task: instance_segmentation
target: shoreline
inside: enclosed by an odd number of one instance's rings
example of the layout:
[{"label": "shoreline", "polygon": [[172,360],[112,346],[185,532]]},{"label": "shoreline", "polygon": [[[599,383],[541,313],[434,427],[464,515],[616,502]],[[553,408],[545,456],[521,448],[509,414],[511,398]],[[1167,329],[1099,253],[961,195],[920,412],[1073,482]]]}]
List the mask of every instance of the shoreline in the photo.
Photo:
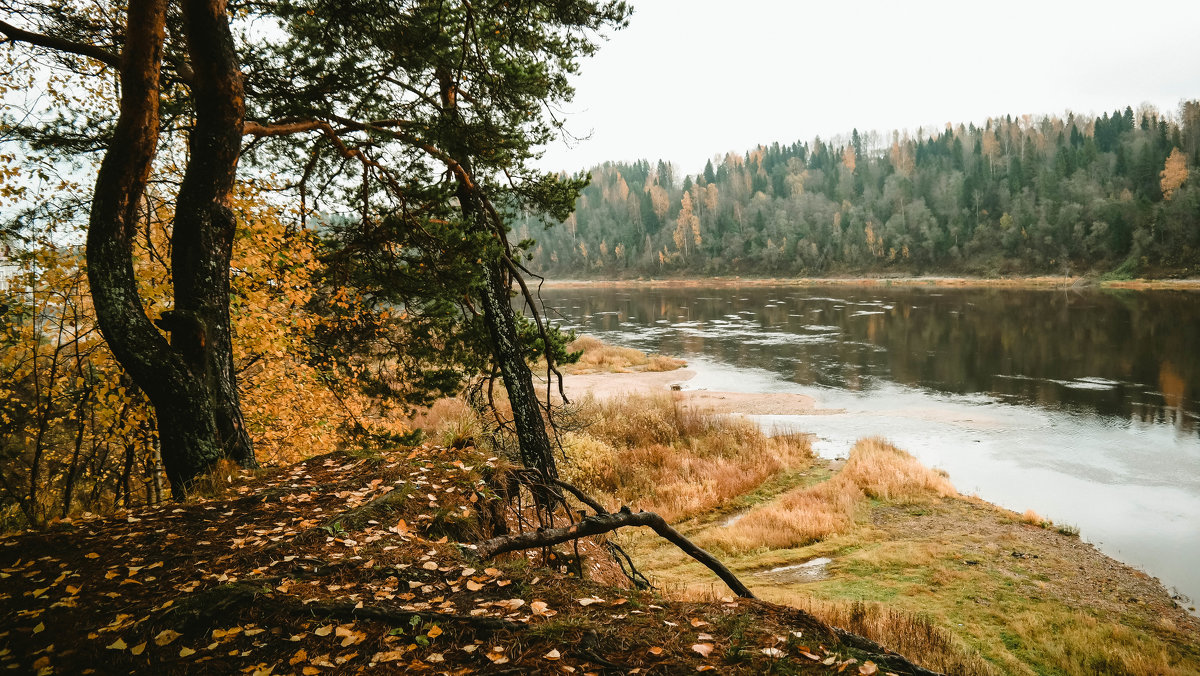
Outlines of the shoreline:
[{"label": "shoreline", "polygon": [[[1111,636],[1111,653],[1145,653],[1147,667],[1139,673],[1188,673],[1200,660],[1200,619],[1193,604],[1173,595],[1161,579],[1111,555],[1079,536],[1078,529],[1046,520],[1031,510],[1022,513],[964,492],[928,499],[872,500],[856,508],[853,526],[794,546],[721,551],[721,543],[745,516],[761,508],[769,511],[787,496],[832,481],[847,464],[844,459],[815,456],[808,468],[767,481],[754,490],[673,523],[677,530],[705,547],[716,547],[723,562],[762,598],[808,611],[825,621],[846,626],[850,614],[861,618],[867,636],[896,649],[904,643],[910,617],[922,617],[968,650],[974,650],[1002,673],[1027,673],[1052,666],[1053,673],[1096,673],[1088,668],[1065,668],[1069,660],[1055,661],[1076,642],[1091,644]],[[562,384],[572,400],[640,395],[669,395],[678,403],[702,413],[753,415],[764,397],[778,400],[780,396],[671,388],[694,379],[696,373],[686,368],[670,372],[622,371],[566,375]],[[647,534],[629,533],[621,541],[645,573],[673,599],[692,600],[707,598],[713,593],[709,571]],[[821,412],[814,397],[778,402],[793,415]],[[1063,626],[1087,627],[1065,636]]]},{"label": "shoreline", "polygon": [[962,276],[917,276],[873,277],[869,276],[780,278],[776,277],[736,277],[692,278],[582,279],[548,279],[540,286],[547,288],[684,288],[710,287],[725,288],[750,287],[825,287],[844,286],[867,287],[935,287],[1041,289],[1086,289],[1167,290],[1200,291],[1200,278],[1173,279],[1099,280],[1087,277],[1041,276],[991,278]]},{"label": "shoreline", "polygon": [[[668,394],[674,396],[677,401],[702,413],[745,416],[766,415],[817,415],[846,413],[845,409],[823,409],[815,398],[804,394],[731,392],[699,389],[683,389],[677,387],[693,379],[698,374],[685,366],[677,370],[658,372],[630,370],[626,371],[568,374],[563,377],[563,388],[574,403],[588,396],[600,400],[621,396],[655,394]],[[1148,577],[1176,607],[1195,618],[1200,618],[1193,604],[1200,603],[1200,599],[1191,599],[1185,602],[1175,598],[1160,579],[1143,572],[1131,564],[1110,556],[1093,545],[1076,539],[1075,549],[1080,544],[1095,551],[1095,555],[1133,573],[1128,577],[1143,582],[1142,577]],[[981,504],[1000,512],[1017,514],[1010,509],[977,497],[963,498]]]},{"label": "shoreline", "polygon": [[685,389],[680,386],[696,376],[696,372],[685,367],[669,371],[641,371],[564,374],[563,387],[570,401],[576,401],[591,396],[598,400],[630,394],[671,394],[682,403],[703,413],[747,415],[814,415],[844,413],[843,409],[820,409],[812,396],[793,393],[753,393],[721,391],[702,389]]}]

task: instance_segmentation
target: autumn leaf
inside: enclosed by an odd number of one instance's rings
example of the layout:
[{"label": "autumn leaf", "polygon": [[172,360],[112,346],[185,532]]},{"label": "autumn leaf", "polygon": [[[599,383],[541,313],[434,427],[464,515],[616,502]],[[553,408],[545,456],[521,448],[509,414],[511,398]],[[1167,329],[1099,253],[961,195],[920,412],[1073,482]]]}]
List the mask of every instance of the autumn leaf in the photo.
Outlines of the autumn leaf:
[{"label": "autumn leaf", "polygon": [[325,625],[313,631],[315,635],[323,637],[328,635],[333,632],[333,625]]},{"label": "autumn leaf", "polygon": [[779,658],[785,656],[786,652],[777,648],[772,647],[766,648],[760,650],[761,653],[769,657],[774,658]]},{"label": "autumn leaf", "polygon": [[187,657],[195,653],[196,651],[185,646],[180,649],[179,653],[179,657]]},{"label": "autumn leaf", "polygon": [[136,656],[142,654],[147,646],[147,642],[143,642],[133,646],[130,650],[131,654]]},{"label": "autumn leaf", "polygon": [[161,647],[167,645],[182,635],[175,631],[169,629],[165,629],[155,636],[154,640],[155,644]]},{"label": "autumn leaf", "polygon": [[648,649],[649,653],[655,656],[660,656],[663,652],[663,647],[652,647]]},{"label": "autumn leaf", "polygon": [[549,617],[557,614],[557,611],[551,610],[546,602],[539,600],[535,600],[530,605],[531,612],[535,615],[545,617]]},{"label": "autumn leaf", "polygon": [[[371,662],[380,663],[403,660],[405,651],[403,650],[391,650],[384,652],[378,652],[371,657]],[[314,673],[319,673],[314,670]]]},{"label": "autumn leaf", "polygon": [[871,661],[866,661],[858,667],[858,671],[861,676],[872,676],[878,673],[878,667]]},{"label": "autumn leaf", "polygon": [[548,660],[558,660],[561,656],[560,652],[556,649],[552,649],[542,657]]},{"label": "autumn leaf", "polygon": [[713,649],[713,645],[708,643],[700,643],[692,645],[691,649],[695,652],[707,658],[711,653]]},{"label": "autumn leaf", "polygon": [[123,639],[119,638],[112,643],[105,647],[108,649],[119,650],[125,650],[127,646]]},{"label": "autumn leaf", "polygon": [[431,639],[435,639],[443,633],[443,630],[435,624],[435,625],[430,628],[426,635]]}]

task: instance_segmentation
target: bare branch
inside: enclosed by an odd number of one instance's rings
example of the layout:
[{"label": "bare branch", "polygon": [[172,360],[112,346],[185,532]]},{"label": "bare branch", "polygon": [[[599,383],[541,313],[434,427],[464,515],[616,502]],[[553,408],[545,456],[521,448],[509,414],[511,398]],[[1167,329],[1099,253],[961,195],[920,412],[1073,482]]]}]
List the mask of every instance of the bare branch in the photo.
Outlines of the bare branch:
[{"label": "bare branch", "polygon": [[588,517],[568,527],[545,529],[492,538],[477,544],[476,553],[483,559],[489,559],[502,553],[550,546],[571,540],[610,532],[626,526],[647,526],[715,573],[739,596],[745,598],[755,598],[753,594],[729,569],[713,556],[693,543],[669,525],[661,516],[651,512],[632,512],[625,506],[620,512],[604,514]]},{"label": "bare branch", "polygon": [[114,68],[119,68],[121,64],[121,57],[96,46],[77,42],[24,30],[0,20],[0,31],[12,41],[21,42],[50,49],[56,51],[69,53],[87,57]]}]

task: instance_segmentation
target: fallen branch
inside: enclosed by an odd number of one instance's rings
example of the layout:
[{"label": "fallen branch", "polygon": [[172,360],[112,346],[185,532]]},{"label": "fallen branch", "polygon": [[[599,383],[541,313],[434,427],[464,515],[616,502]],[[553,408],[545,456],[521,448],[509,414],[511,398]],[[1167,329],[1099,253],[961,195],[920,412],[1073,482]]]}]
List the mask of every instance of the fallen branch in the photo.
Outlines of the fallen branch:
[{"label": "fallen branch", "polygon": [[507,552],[545,547],[576,539],[611,532],[625,526],[647,526],[715,573],[739,596],[745,598],[755,598],[751,591],[726,567],[713,556],[693,543],[673,528],[660,516],[655,513],[641,511],[634,513],[624,506],[620,512],[599,514],[585,518],[569,527],[545,529],[492,538],[477,544],[475,551],[481,559],[488,559]]}]

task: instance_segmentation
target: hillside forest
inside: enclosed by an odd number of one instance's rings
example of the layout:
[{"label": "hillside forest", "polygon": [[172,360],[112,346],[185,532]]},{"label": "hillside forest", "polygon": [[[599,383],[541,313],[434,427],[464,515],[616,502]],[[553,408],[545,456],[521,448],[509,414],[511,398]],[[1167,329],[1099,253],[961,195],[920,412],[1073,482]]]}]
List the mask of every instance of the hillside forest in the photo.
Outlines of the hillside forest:
[{"label": "hillside forest", "polygon": [[533,261],[545,274],[594,277],[719,275],[804,276],[868,273],[919,274],[1107,274],[1120,277],[1189,275],[1200,271],[1200,187],[1187,178],[1200,166],[1200,101],[1184,101],[1175,113],[1162,113],[1148,106],[1089,115],[1001,116],[977,123],[947,124],[943,130],[860,134],[858,130],[837,139],[764,146],[712,158],[700,172],[682,176],[667,162],[606,163],[591,170],[591,184],[581,193],[574,213],[559,226],[543,231],[536,219],[525,218],[520,234],[538,240]]}]

